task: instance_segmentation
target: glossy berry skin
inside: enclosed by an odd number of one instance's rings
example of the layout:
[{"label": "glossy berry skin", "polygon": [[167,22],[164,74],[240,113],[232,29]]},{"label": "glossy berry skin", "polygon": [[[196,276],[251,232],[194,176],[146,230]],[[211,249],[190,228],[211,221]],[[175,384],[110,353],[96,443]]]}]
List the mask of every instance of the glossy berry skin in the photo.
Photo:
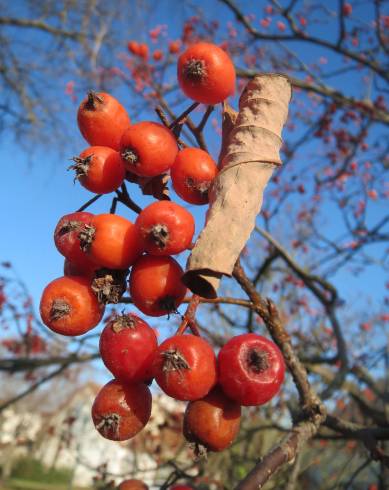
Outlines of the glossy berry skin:
[{"label": "glossy berry skin", "polygon": [[119,153],[111,148],[102,146],[92,146],[83,151],[79,156],[74,158],[74,163],[70,168],[76,171],[76,179],[88,190],[97,194],[104,194],[113,192],[122,184],[125,176],[125,168],[123,162]]},{"label": "glossy berry skin", "polygon": [[178,400],[188,401],[203,398],[212,388],[216,384],[217,378],[216,358],[212,348],[209,343],[200,337],[192,335],[176,335],[167,339],[159,346],[157,355],[154,364],[154,375],[158,384],[163,391],[170,396]]},{"label": "glossy berry skin", "polygon": [[173,164],[178,152],[178,148],[176,140],[172,132],[164,126],[158,123],[146,121],[132,125],[124,132],[121,139],[120,148],[120,152],[127,170],[139,176],[152,177],[159,175],[167,171]]},{"label": "glossy berry skin", "polygon": [[197,205],[207,204],[209,201],[208,193],[214,179],[218,172],[217,165],[207,152],[197,148],[185,148],[179,152],[171,169],[171,174],[172,184],[175,191],[183,200],[189,203]]},{"label": "glossy berry skin", "polygon": [[125,109],[114,97],[107,93],[102,92],[98,93],[90,92],[86,98],[81,103],[78,110],[77,117],[78,125],[81,133],[87,142],[92,146],[106,146],[118,150],[119,148],[121,136],[131,123],[130,119]]},{"label": "glossy berry skin", "polygon": [[187,440],[205,446],[208,450],[215,451],[221,451],[229,447],[236,437],[239,431],[241,412],[241,408],[238,403],[228,398],[218,386],[217,386],[203,399],[190,402],[187,406],[184,416],[184,435]]},{"label": "glossy berry skin", "polygon": [[100,321],[104,312],[104,308],[98,301],[90,286],[90,279],[85,277],[73,276],[71,277],[61,277],[56,279],[47,285],[42,294],[40,305],[40,312],[43,323],[53,331],[60,334],[68,336],[74,336],[83,334],[95,327]]},{"label": "glossy berry skin", "polygon": [[177,70],[178,82],[185,95],[195,101],[206,104],[216,104],[225,100],[226,98],[234,93],[236,76],[234,66],[228,54],[216,45],[204,42],[200,42],[190,46],[186,51],[179,56]]},{"label": "glossy berry skin", "polygon": [[100,337],[100,353],[103,361],[108,370],[112,373],[114,377],[124,382],[137,382],[141,381],[146,382],[153,378],[152,367],[158,348],[157,338],[153,330],[147,323],[137,316],[133,314],[126,314],[112,319],[104,328]]},{"label": "glossy berry skin", "polygon": [[127,269],[138,258],[142,251],[137,230],[133,223],[123,217],[113,214],[108,214],[95,215],[90,222],[90,226],[81,232],[81,243],[91,260],[97,264],[110,269]]},{"label": "glossy berry skin", "polygon": [[118,490],[149,490],[149,487],[143,482],[139,480],[135,479],[131,479],[123,481],[119,484]]},{"label": "glossy berry skin", "polygon": [[135,223],[139,233],[143,241],[143,247],[150,255],[172,255],[177,254],[187,249],[191,243],[195,229],[195,224],[194,219],[191,213],[181,206],[170,201],[157,201],[146,207],[139,215]]},{"label": "glossy berry skin", "polygon": [[187,485],[175,485],[170,487],[170,490],[194,490],[193,487],[191,487]]},{"label": "glossy berry skin", "polygon": [[93,280],[96,270],[99,270],[99,266],[89,260],[79,263],[70,261],[65,258],[64,265],[64,276],[79,276],[86,277]]},{"label": "glossy berry skin", "polygon": [[112,380],[103,387],[98,394],[92,406],[92,418],[95,426],[99,433],[107,439],[118,441],[122,441],[130,439],[143,429],[149,420],[151,413],[151,408],[152,402],[150,390],[145,384],[141,383],[125,384],[118,380]]},{"label": "glossy berry skin", "polygon": [[176,311],[177,307],[182,303],[186,293],[186,287],[181,281],[183,271],[180,265],[171,257],[161,257],[148,255],[144,255],[138,259],[132,268],[129,281],[129,291],[135,306],[146,315],[155,317],[169,314]]},{"label": "glossy berry skin", "polygon": [[227,342],[219,352],[218,360],[219,374],[219,382],[224,392],[243,406],[253,406],[265,404],[274,397],[278,392],[284,379],[285,369],[284,361],[280,350],[273,342],[262,336],[252,333],[235,336]]},{"label": "glossy berry skin", "polygon": [[54,233],[54,240],[56,247],[60,253],[72,262],[79,264],[92,263],[85,252],[81,250],[81,244],[78,236],[80,231],[83,227],[83,225],[90,223],[94,215],[87,212],[76,212],[65,215],[61,218],[56,226]]}]

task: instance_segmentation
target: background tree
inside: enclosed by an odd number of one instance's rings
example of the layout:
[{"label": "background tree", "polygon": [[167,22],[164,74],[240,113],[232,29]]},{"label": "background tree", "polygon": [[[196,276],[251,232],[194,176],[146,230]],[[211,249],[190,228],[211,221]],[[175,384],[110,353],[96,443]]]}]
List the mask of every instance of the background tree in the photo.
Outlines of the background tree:
[{"label": "background tree", "polygon": [[[196,320],[205,335],[218,347],[233,333],[245,331],[265,332],[265,327],[282,350],[292,375],[280,398],[259,413],[248,410],[238,443],[228,452],[211,457],[208,463],[193,463],[200,484],[212,473],[222,488],[231,488],[251,470],[252,480],[244,480],[238,488],[256,488],[281,468],[272,488],[303,488],[303,484],[324,488],[353,488],[354,482],[386,488],[388,484],[387,409],[388,398],[387,293],[384,273],[387,269],[388,217],[385,206],[388,193],[384,177],[388,164],[387,128],[389,123],[387,104],[389,19],[388,4],[380,1],[352,2],[262,2],[254,12],[251,2],[223,0],[206,8],[196,5],[183,21],[180,32],[173,26],[153,25],[148,32],[125,38],[116,18],[111,23],[121,42],[111,45],[103,35],[91,67],[96,87],[131,89],[128,105],[132,112],[153,117],[149,111],[157,107],[159,117],[168,125],[189,105],[175,83],[175,58],[188,44],[203,39],[219,43],[232,55],[240,77],[239,90],[253,74],[269,70],[288,74],[295,90],[284,135],[283,163],[266,190],[264,206],[256,228],[235,269],[233,279],[224,280],[217,299],[199,307]],[[0,361],[0,368],[13,376],[23,371],[37,376],[23,391],[4,402],[3,407],[40,386],[40,382],[62,374],[73,364],[97,358],[95,343],[88,338],[66,343],[42,330],[30,305],[9,292],[19,283],[7,273],[4,277],[3,318],[15,325],[23,318],[33,323],[30,329],[23,328],[2,346],[13,354]],[[180,120],[182,142],[207,149],[217,156],[220,128],[220,108],[199,107]],[[171,469],[170,481],[187,474],[184,466]],[[44,338],[45,349],[33,350],[33,335]],[[76,79],[72,94],[80,101],[83,83]],[[93,36],[80,43],[89,59]],[[132,40],[148,47],[138,52],[133,46],[126,52],[127,42]],[[133,184],[130,189],[131,197],[141,199]],[[116,197],[129,204],[124,189]],[[66,23],[55,24],[57,29],[65,29]],[[200,223],[203,215],[195,214]],[[282,466],[293,460],[293,466]]]}]

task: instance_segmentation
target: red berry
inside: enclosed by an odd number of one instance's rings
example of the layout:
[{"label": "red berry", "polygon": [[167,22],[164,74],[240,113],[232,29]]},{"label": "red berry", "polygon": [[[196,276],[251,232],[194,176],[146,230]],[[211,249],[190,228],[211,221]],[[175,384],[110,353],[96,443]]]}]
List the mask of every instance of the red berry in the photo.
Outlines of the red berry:
[{"label": "red berry", "polygon": [[139,176],[151,177],[159,175],[167,171],[173,164],[178,152],[178,148],[176,140],[172,132],[164,126],[158,123],[146,121],[131,125],[122,135],[120,145],[120,152],[127,170]]},{"label": "red berry", "polygon": [[222,451],[231,445],[239,431],[241,412],[241,408],[238,403],[228,398],[217,385],[206,397],[200,400],[190,402],[187,407],[184,417],[184,435],[188,441],[205,446],[208,450],[215,451]]},{"label": "red berry", "polygon": [[262,336],[255,334],[245,334],[234,337],[228,341],[219,352],[218,360],[219,374],[219,382],[224,392],[243,406],[261,405],[267,402],[277,394],[283,381],[285,372],[285,364],[279,348],[271,341]]},{"label": "red berry", "polygon": [[175,485],[169,488],[171,489],[168,490],[194,490],[193,487],[191,487],[187,485],[182,485],[178,484],[180,485]]},{"label": "red berry", "polygon": [[180,40],[176,40],[174,41],[170,41],[169,44],[169,52],[172,54],[177,54],[180,50],[181,46],[181,42]]},{"label": "red berry", "polygon": [[350,16],[352,12],[352,5],[350,3],[346,3],[343,5],[343,9],[342,12],[344,16]]},{"label": "red berry", "polygon": [[75,163],[70,168],[76,171],[76,177],[84,188],[92,192],[99,194],[105,194],[115,191],[123,182],[125,175],[125,168],[123,162],[119,153],[111,148],[102,146],[92,146],[83,151],[79,157],[73,157]]},{"label": "red berry", "polygon": [[179,152],[171,169],[172,184],[175,191],[183,200],[192,204],[201,205],[209,202],[209,198],[208,194],[212,183],[218,172],[217,165],[207,152],[197,148],[185,148]]},{"label": "red berry", "polygon": [[145,60],[147,60],[149,56],[149,49],[148,45],[144,43],[140,43],[138,46],[138,51],[137,55]]},{"label": "red berry", "polygon": [[132,41],[134,40],[130,41],[129,41],[127,46],[129,51],[130,52],[135,55],[138,55],[139,53],[139,43],[136,41]]},{"label": "red berry", "polygon": [[98,93],[90,92],[86,98],[82,101],[78,110],[77,119],[79,128],[81,133],[87,142],[92,146],[106,146],[118,151],[121,136],[131,123],[130,119],[125,109],[114,97],[107,93],[102,92]]},{"label": "red berry", "polygon": [[108,213],[94,216],[90,221],[89,225],[85,226],[79,233],[80,242],[82,247],[86,252],[92,261],[104,267],[111,269],[127,269],[138,258],[142,251],[138,234],[134,224],[125,218],[118,215]]},{"label": "red berry", "polygon": [[139,480],[135,479],[131,479],[123,481],[119,484],[118,490],[149,490],[149,487],[143,482]]},{"label": "red berry", "polygon": [[104,312],[104,308],[98,301],[90,286],[90,278],[73,276],[71,277],[61,277],[48,284],[44,290],[41,298],[40,307],[40,312],[43,323],[53,331],[62,335],[71,336],[80,335],[85,333],[97,325],[100,321]]},{"label": "red berry", "polygon": [[179,56],[177,67],[177,75],[179,84],[186,96],[198,102],[208,104],[216,104],[221,102],[234,93],[236,76],[234,66],[231,59],[228,54],[215,44],[200,42],[191,45],[186,51]]},{"label": "red berry", "polygon": [[121,441],[127,440],[133,437],[144,428],[150,417],[152,400],[149,388],[144,383],[125,384],[117,380],[112,380],[103,387],[98,394],[92,406],[92,418],[95,426],[99,433],[108,440]]},{"label": "red berry", "polygon": [[65,257],[64,266],[64,276],[79,276],[86,277],[91,279],[94,277],[95,273],[99,268],[99,266],[92,262],[87,260],[83,262],[73,262],[66,258]]},{"label": "red berry", "polygon": [[163,257],[144,255],[137,260],[132,268],[129,281],[129,290],[133,301],[136,307],[145,314],[151,316],[160,316],[171,313],[176,311],[178,306],[182,303],[186,293],[186,287],[181,281],[183,271],[179,264],[171,257]]},{"label": "red berry", "polygon": [[158,384],[165,393],[174,398],[180,400],[195,400],[203,397],[210,391],[217,381],[216,362],[216,358],[212,348],[209,343],[200,337],[192,335],[176,335],[164,341],[159,347],[157,355],[154,363],[154,375]]},{"label": "red berry", "polygon": [[159,201],[151,204],[142,211],[135,222],[139,234],[143,240],[143,247],[150,255],[172,255],[180,253],[189,247],[195,230],[195,223],[192,215],[184,208],[175,203],[168,201]]},{"label": "red berry", "polygon": [[86,263],[91,264],[92,262],[81,248],[79,237],[79,233],[85,224],[89,224],[93,218],[93,214],[86,212],[74,212],[76,213],[71,213],[64,216],[59,220],[54,232],[54,242],[59,252],[69,260],[78,264],[82,264]]},{"label": "red berry", "polygon": [[153,59],[156,61],[160,61],[163,57],[163,52],[160,50],[158,49],[154,51],[153,55]]},{"label": "red berry", "polygon": [[126,314],[121,316],[117,316],[108,323],[103,330],[100,339],[100,353],[105,366],[110,370],[114,377],[124,382],[130,382],[149,381],[152,377],[152,367],[158,346],[157,339],[153,329],[147,323],[137,316],[133,314]]}]

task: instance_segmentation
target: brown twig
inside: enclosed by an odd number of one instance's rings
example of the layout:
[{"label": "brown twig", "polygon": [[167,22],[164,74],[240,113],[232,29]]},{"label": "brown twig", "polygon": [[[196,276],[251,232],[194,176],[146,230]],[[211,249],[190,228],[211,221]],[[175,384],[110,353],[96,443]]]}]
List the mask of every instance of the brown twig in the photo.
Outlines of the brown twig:
[{"label": "brown twig", "polygon": [[189,114],[199,106],[199,102],[194,102],[194,103],[190,105],[187,109],[171,122],[168,127],[172,130],[173,128],[179,124],[183,123]]},{"label": "brown twig", "polygon": [[238,259],[233,271],[233,276],[244,290],[254,305],[255,310],[264,322],[273,340],[281,350],[288,369],[292,376],[300,397],[301,411],[296,418],[297,422],[289,433],[273,450],[268,453],[238,485],[236,490],[252,490],[261,488],[272,475],[286,463],[294,460],[304,443],[314,436],[326,418],[326,412],[325,408],[311,386],[308,380],[307,372],[295,353],[288,335],[283,325],[276,307],[270,299],[264,300],[256,290],[254,285],[247,277]]},{"label": "brown twig", "polygon": [[139,214],[142,210],[142,208],[137,205],[130,197],[126,186],[124,182],[121,187],[121,190],[116,190],[117,198],[118,202],[120,202],[136,213]]},{"label": "brown twig", "polygon": [[186,311],[182,318],[182,321],[175,335],[183,334],[188,326],[191,330],[194,335],[200,336],[199,329],[196,324],[195,317],[197,308],[200,302],[200,296],[193,294],[190,300]]}]

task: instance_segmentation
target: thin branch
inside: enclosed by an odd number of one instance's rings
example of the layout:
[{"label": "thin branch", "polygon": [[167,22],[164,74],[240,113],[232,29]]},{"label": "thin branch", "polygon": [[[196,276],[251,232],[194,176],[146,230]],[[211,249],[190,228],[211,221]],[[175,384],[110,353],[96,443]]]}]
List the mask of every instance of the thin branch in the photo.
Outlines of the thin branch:
[{"label": "thin branch", "polygon": [[40,387],[42,385],[48,381],[59,375],[69,367],[70,363],[64,363],[55,370],[27,388],[18,395],[8,400],[0,405],[0,412],[1,412],[13,404],[30,394]]},{"label": "thin branch", "polygon": [[[288,75],[288,77],[293,87],[297,87],[306,91],[315,93],[331,99],[339,106],[347,108],[351,108],[359,112],[373,121],[388,125],[389,125],[389,112],[375,107],[369,100],[362,100],[347,96],[327,85],[322,84],[320,85],[296,78],[292,76]],[[252,78],[257,75],[256,71],[237,69],[237,75],[246,78]]]},{"label": "thin branch", "polygon": [[0,17],[0,25],[27,28],[37,29],[51,34],[57,36],[68,38],[79,41],[84,39],[86,36],[84,32],[78,31],[68,31],[54,27],[39,20],[27,19],[14,18],[8,17]]},{"label": "thin branch", "polygon": [[326,417],[326,410],[309,383],[306,370],[298,358],[291,344],[290,338],[283,325],[277,309],[271,299],[264,300],[256,290],[254,285],[247,277],[238,259],[233,271],[233,276],[247,294],[254,305],[256,311],[263,320],[273,340],[281,350],[286,364],[298,391],[302,410],[296,420],[299,420],[289,433],[273,450],[269,452],[237,486],[236,490],[254,490],[262,487],[270,477],[286,463],[293,460],[300,450],[304,443],[315,435]]},{"label": "thin branch", "polygon": [[81,212],[88,208],[91,205],[95,202],[101,197],[102,197],[102,194],[98,194],[89,200],[78,209],[77,210],[76,212]]}]

